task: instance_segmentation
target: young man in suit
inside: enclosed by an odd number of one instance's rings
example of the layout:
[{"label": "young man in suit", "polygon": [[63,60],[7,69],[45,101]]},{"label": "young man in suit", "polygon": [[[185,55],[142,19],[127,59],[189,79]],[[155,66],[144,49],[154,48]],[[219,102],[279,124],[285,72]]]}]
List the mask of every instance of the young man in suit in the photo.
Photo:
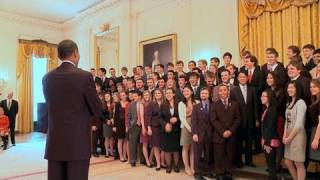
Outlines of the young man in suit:
[{"label": "young man in suit", "polygon": [[[195,173],[195,180],[205,180],[203,176],[205,176],[209,178],[213,178],[210,167],[210,160],[209,153],[212,147],[212,127],[210,121],[210,115],[209,117],[210,111],[213,107],[209,99],[210,92],[209,92],[208,88],[202,88],[200,91],[200,95],[201,103],[194,106],[192,114],[191,123],[193,138],[192,136],[193,142],[194,153]],[[201,162],[202,153],[204,156],[204,161],[202,164]]]},{"label": "young man in suit", "polygon": [[124,79],[129,79],[128,72],[128,71],[127,67],[122,67],[121,70],[121,75],[122,76],[118,77],[118,81],[117,79],[118,83],[122,83]]},{"label": "young man in suit", "polygon": [[129,127],[128,131],[129,135],[129,143],[130,159],[130,163],[132,167],[135,167],[137,158],[140,135],[143,118],[143,114],[140,112],[143,112],[143,104],[139,101],[141,101],[142,92],[138,90],[134,90],[129,93],[132,93],[133,99],[134,100],[130,105],[128,111],[128,117]]},{"label": "young man in suit", "polygon": [[176,99],[178,103],[179,103],[179,102],[184,100],[183,90],[187,83],[186,77],[184,76],[180,76],[178,79],[178,88],[176,90]]},{"label": "young man in suit", "polygon": [[192,72],[189,77],[189,81],[190,85],[192,88],[194,95],[194,96],[196,100],[200,100],[200,91],[202,87],[200,84],[199,74],[195,72]]},{"label": "young man in suit", "polygon": [[[229,91],[233,89],[235,86],[232,84],[230,84],[230,72],[226,69],[224,70],[222,70],[221,75],[221,80],[222,82],[220,83],[228,87]],[[215,102],[219,100],[219,86],[215,86],[213,89],[212,94],[212,101]]]},{"label": "young man in suit", "polygon": [[264,78],[265,80],[269,72],[273,72],[278,75],[279,79],[279,88],[284,88],[288,79],[288,77],[285,69],[283,63],[279,62],[278,61],[278,52],[273,48],[267,48],[266,51],[266,57],[267,63],[266,63],[261,67],[261,71],[262,71],[264,75]]},{"label": "young man in suit", "polygon": [[[218,75],[220,79],[221,77],[221,72],[227,69],[226,67],[230,64],[231,64],[232,58],[232,54],[229,52],[227,52],[223,54],[223,56],[224,66],[222,66],[219,68],[218,69]],[[236,71],[235,69],[236,73],[238,73],[238,69],[239,68],[235,67]]]},{"label": "young man in suit", "polygon": [[94,82],[90,73],[77,68],[80,57],[76,43],[70,40],[64,40],[58,44],[58,56],[62,63],[59,67],[45,75],[43,79],[43,91],[48,110],[48,130],[45,154],[45,157],[48,161],[48,180],[63,180],[68,179],[87,180],[88,176],[91,153],[91,130],[96,130],[97,127],[91,125],[95,124],[92,120],[100,116],[102,109],[102,105],[96,91]]},{"label": "young man in suit", "polygon": [[8,93],[7,98],[6,100],[2,100],[0,104],[0,106],[4,108],[5,114],[7,117],[8,115],[9,121],[10,137],[12,145],[14,146],[16,145],[15,140],[15,130],[16,120],[16,116],[19,110],[19,108],[18,101],[14,100],[13,97],[13,93],[12,91]]},{"label": "young man in suit", "polygon": [[98,73],[99,80],[97,80],[102,86],[102,90],[105,91],[110,88],[109,84],[109,80],[106,76],[106,69],[104,68],[99,68]]},{"label": "young man in suit", "polygon": [[[254,88],[247,85],[248,78],[246,72],[240,72],[238,76],[239,86],[237,86],[231,91],[230,98],[235,101],[239,103],[239,107],[241,119],[240,120],[241,122],[236,135],[237,142],[236,153],[236,160],[235,162],[237,167],[240,168],[243,166],[242,157],[243,152],[245,152],[245,165],[255,167],[253,163],[252,155],[253,133],[255,127],[258,120],[257,104],[257,100]],[[245,144],[245,148],[243,148],[243,141]]]},{"label": "young man in suit", "polygon": [[232,176],[232,172],[234,164],[234,160],[236,140],[236,134],[237,130],[240,125],[240,117],[239,106],[237,102],[230,99],[229,96],[229,91],[228,86],[223,84],[219,86],[219,95],[220,99],[213,104],[213,108],[212,112],[210,116],[211,123],[213,127],[214,158],[215,168],[217,175],[217,180],[229,180],[233,179]]},{"label": "young man in suit", "polygon": [[[250,56],[250,57],[246,59],[246,63],[247,71],[245,71],[248,75],[248,85],[254,88],[256,93],[256,97],[260,97],[265,87],[265,83],[266,81],[263,74],[260,69],[256,66],[257,62],[257,58],[254,56]],[[257,154],[262,152],[261,141],[261,132],[259,124],[258,123],[256,127],[254,130],[254,146],[255,148],[254,153]],[[258,101],[257,112],[258,110],[258,114],[260,117],[262,110],[262,105],[260,101]]]},{"label": "young man in suit", "polygon": [[311,71],[318,63],[313,57],[313,53],[315,50],[315,49],[314,45],[310,44],[306,44],[302,49],[304,58],[306,59],[305,68],[307,71]]}]

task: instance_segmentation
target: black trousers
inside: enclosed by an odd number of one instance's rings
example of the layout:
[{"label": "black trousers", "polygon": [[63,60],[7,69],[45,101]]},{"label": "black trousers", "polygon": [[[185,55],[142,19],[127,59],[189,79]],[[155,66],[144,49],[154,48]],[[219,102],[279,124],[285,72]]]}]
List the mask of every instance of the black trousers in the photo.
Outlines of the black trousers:
[{"label": "black trousers", "polygon": [[[236,139],[237,139],[236,144],[236,154],[235,156],[236,160],[235,160],[237,165],[241,164],[242,162],[242,157],[243,151],[245,154],[245,163],[252,163],[252,152],[253,138],[253,134],[252,136],[253,129],[249,128],[239,128],[237,132]],[[243,148],[243,143],[245,144]]]},{"label": "black trousers", "polygon": [[214,154],[215,162],[214,160],[216,173],[218,175],[228,174],[231,174],[233,170],[234,166],[235,148],[235,142],[226,140],[225,142],[221,143],[214,143]]},{"label": "black trousers", "polygon": [[[213,147],[211,146],[212,144],[208,137],[206,137],[201,141],[203,142],[193,142],[194,154],[194,163],[195,175],[198,175],[202,173],[201,171],[202,169],[203,173],[210,173],[210,151]],[[201,159],[203,153],[203,162],[201,162]]]},{"label": "black trousers", "polygon": [[87,160],[69,161],[54,161],[48,160],[48,180],[88,180],[89,168],[90,159]]},{"label": "black trousers", "polygon": [[15,144],[15,123],[16,125],[15,121],[14,119],[14,121],[10,121],[9,130],[10,128],[10,135],[11,143],[14,144]]},{"label": "black trousers", "polygon": [[277,170],[276,155],[276,149],[274,148],[273,147],[269,154],[265,150],[264,152],[267,163],[267,164],[269,171],[268,179],[271,180],[277,179],[277,175],[276,174]]}]

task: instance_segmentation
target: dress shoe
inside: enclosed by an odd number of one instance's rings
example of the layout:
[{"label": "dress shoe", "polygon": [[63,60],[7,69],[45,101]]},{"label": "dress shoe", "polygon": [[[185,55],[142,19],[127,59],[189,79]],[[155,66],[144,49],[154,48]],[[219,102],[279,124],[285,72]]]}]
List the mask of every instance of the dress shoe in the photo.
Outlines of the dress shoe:
[{"label": "dress shoe", "polygon": [[131,167],[136,167],[136,163],[130,163],[131,165]]},{"label": "dress shoe", "polygon": [[232,174],[228,173],[226,175],[225,173],[224,180],[233,180],[233,178]]},{"label": "dress shoe", "polygon": [[95,153],[92,155],[95,157],[99,157],[99,154]]},{"label": "dress shoe", "polygon": [[174,167],[174,171],[175,173],[179,173],[180,171],[180,170],[179,166],[175,166],[177,167]]},{"label": "dress shoe", "polygon": [[171,168],[167,168],[166,171],[167,174],[170,174],[172,170]]},{"label": "dress shoe", "polygon": [[205,176],[203,177],[206,177],[210,179],[213,179],[214,177],[215,176],[211,173],[207,173],[203,175]]},{"label": "dress shoe", "polygon": [[218,180],[226,180],[223,175],[219,175],[215,178]]},{"label": "dress shoe", "polygon": [[161,170],[161,168],[157,168],[154,170],[159,171]]},{"label": "dress shoe", "polygon": [[205,178],[203,176],[197,175],[193,177],[196,179],[194,180],[205,180]]}]

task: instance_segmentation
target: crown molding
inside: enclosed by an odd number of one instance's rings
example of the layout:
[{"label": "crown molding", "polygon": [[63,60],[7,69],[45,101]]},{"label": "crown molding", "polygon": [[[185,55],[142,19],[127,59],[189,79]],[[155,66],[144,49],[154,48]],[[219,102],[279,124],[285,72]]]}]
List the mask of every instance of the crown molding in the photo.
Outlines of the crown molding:
[{"label": "crown molding", "polygon": [[88,9],[85,10],[81,12],[73,18],[69,20],[68,20],[63,23],[64,27],[81,22],[89,17],[91,17],[107,9],[114,7],[119,4],[120,4],[121,1],[125,1],[123,0],[106,0],[93,6]]},{"label": "crown molding", "polygon": [[25,16],[18,15],[13,13],[3,12],[5,11],[0,11],[0,19],[6,20],[10,22],[24,23],[27,24],[41,26],[49,29],[58,30],[63,30],[63,28],[62,24],[52,22],[39,19]]}]

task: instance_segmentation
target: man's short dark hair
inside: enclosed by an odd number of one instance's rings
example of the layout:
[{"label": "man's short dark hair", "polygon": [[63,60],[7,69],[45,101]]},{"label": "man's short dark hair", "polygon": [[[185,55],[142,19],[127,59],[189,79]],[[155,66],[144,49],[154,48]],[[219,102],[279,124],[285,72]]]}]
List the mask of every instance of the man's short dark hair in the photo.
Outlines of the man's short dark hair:
[{"label": "man's short dark hair", "polygon": [[61,41],[58,45],[57,50],[58,48],[58,55],[59,59],[63,60],[69,58],[74,52],[78,51],[78,47],[76,43],[74,41],[70,40],[65,40]]},{"label": "man's short dark hair", "polygon": [[150,67],[148,68],[152,69],[152,65],[147,65],[144,67]]},{"label": "man's short dark hair", "polygon": [[99,70],[103,72],[105,75],[106,73],[106,69],[104,68],[99,68]]},{"label": "man's short dark hair", "polygon": [[222,69],[220,73],[221,74],[224,72],[226,72],[230,75],[231,74],[229,70],[227,69]]},{"label": "man's short dark hair", "polygon": [[180,64],[184,65],[184,62],[182,60],[178,60],[180,61],[177,61],[176,65],[177,63],[177,65]]},{"label": "man's short dark hair", "polygon": [[95,68],[91,68],[90,70],[95,70]]},{"label": "man's short dark hair", "polygon": [[138,64],[137,68],[143,69],[143,66],[139,65]]},{"label": "man's short dark hair", "polygon": [[299,47],[294,45],[291,45],[287,48],[293,51],[292,52],[296,54],[296,55],[300,55],[300,48]]},{"label": "man's short dark hair", "polygon": [[174,67],[174,64],[170,62],[168,63],[167,63],[166,67],[170,67],[168,66]]},{"label": "man's short dark hair", "polygon": [[127,67],[123,67],[122,66],[121,71],[128,71],[128,68]]},{"label": "man's short dark hair", "polygon": [[220,59],[217,57],[213,57],[209,60],[212,61],[214,61],[218,63],[219,65],[220,63]]},{"label": "man's short dark hair", "polygon": [[223,54],[223,58],[227,56],[231,57],[229,58],[232,59],[232,54],[230,52],[226,52]]},{"label": "man's short dark hair", "polygon": [[195,72],[191,72],[189,77],[192,78],[190,77],[194,77],[199,78],[199,74]]},{"label": "man's short dark hair", "polygon": [[195,65],[196,67],[196,62],[193,60],[191,60],[187,63],[190,64],[191,63]]},{"label": "man's short dark hair", "polygon": [[277,57],[278,57],[278,53],[275,48],[267,48],[266,51],[267,54],[272,54],[276,56]]},{"label": "man's short dark hair", "polygon": [[315,55],[316,54],[320,54],[320,48],[316,49],[313,53]]},{"label": "man's short dark hair", "polygon": [[291,61],[288,65],[288,67],[291,66],[295,67],[299,70],[301,70],[299,71],[303,70],[302,64],[300,62],[296,61]]},{"label": "man's short dark hair", "polygon": [[111,68],[108,70],[115,70],[115,68]]},{"label": "man's short dark hair", "polygon": [[311,44],[307,44],[303,46],[303,49],[306,49],[315,50],[315,46]]},{"label": "man's short dark hair", "polygon": [[186,81],[187,80],[186,76],[182,75],[177,78],[179,79],[184,79]]},{"label": "man's short dark hair", "polygon": [[157,64],[157,66],[162,68],[163,69],[164,69],[164,65],[162,64]]}]

